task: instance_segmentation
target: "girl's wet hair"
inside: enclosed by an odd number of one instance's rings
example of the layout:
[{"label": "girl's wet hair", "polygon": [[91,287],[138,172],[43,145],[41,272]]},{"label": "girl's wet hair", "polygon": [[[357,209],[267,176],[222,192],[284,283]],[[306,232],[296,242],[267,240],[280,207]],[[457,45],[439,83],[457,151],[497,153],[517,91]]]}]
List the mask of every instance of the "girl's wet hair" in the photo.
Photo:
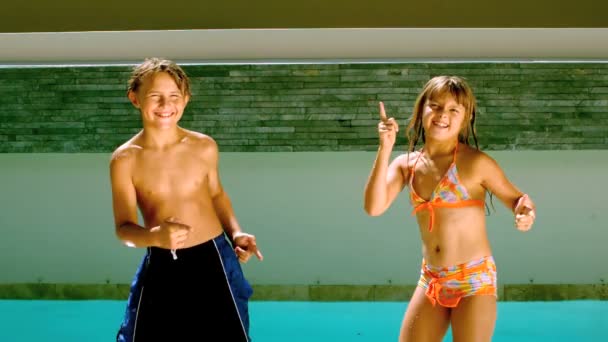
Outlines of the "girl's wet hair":
[{"label": "girl's wet hair", "polygon": [[134,67],[130,78],[128,82],[128,88],[127,92],[136,92],[139,88],[146,77],[157,73],[164,72],[170,75],[174,80],[179,89],[181,90],[183,95],[191,96],[190,81],[183,69],[174,62],[170,60],[155,58],[146,58],[144,62]]},{"label": "girl's wet hair", "polygon": [[455,76],[436,76],[427,82],[423,88],[415,103],[413,113],[406,128],[406,132],[409,143],[408,151],[413,152],[420,139],[424,144],[425,136],[422,121],[422,116],[425,104],[429,101],[443,96],[447,94],[451,95],[455,100],[465,108],[465,118],[464,122],[467,123],[462,129],[458,138],[459,142],[471,145],[469,140],[472,138],[477,149],[479,149],[475,128],[476,108],[476,100],[470,87],[463,78]]}]

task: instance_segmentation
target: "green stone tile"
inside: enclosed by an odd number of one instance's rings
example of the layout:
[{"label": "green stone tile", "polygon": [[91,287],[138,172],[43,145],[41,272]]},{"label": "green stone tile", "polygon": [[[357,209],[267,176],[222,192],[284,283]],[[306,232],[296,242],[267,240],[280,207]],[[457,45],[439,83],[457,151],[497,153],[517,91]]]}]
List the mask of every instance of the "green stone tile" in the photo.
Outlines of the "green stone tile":
[{"label": "green stone tile", "polygon": [[[375,114],[378,99],[383,99],[388,107],[398,112],[408,112],[426,79],[434,75],[450,73],[460,75],[468,79],[478,97],[480,110],[479,125],[483,138],[479,141],[489,150],[573,150],[608,149],[608,138],[600,132],[608,132],[608,122],[602,121],[608,104],[607,94],[608,63],[500,63],[450,62],[432,63],[407,62],[397,63],[242,65],[188,65],[183,67],[191,77],[194,95],[186,111],[185,121],[191,129],[217,128],[214,134],[220,146],[228,146],[229,151],[371,151],[377,147],[365,134],[353,139],[353,134],[361,134],[351,122],[337,114]],[[61,152],[65,153],[110,152],[133,134],[129,129],[139,129],[140,125],[136,112],[124,94],[131,68],[123,66],[98,66],[38,68],[16,66],[0,69],[0,90],[7,96],[1,97],[0,152],[28,153],[33,152]],[[298,120],[311,129],[300,131],[315,133],[314,127],[328,127],[337,122],[343,135],[332,135],[332,131],[317,132],[331,135],[331,144],[319,143],[313,135],[294,136],[286,140],[268,136],[267,131],[246,130],[250,127],[277,127],[279,133],[283,127],[297,127],[281,120]],[[266,118],[269,113],[301,114],[291,118],[284,117]],[[237,138],[226,133],[228,128],[244,129]],[[501,124],[503,114],[513,116],[512,122]],[[354,120],[376,120],[374,115],[347,119]],[[205,117],[205,113],[230,115],[223,118]],[[116,115],[130,116],[134,119],[126,122]],[[30,134],[22,135],[24,129],[35,130]],[[538,122],[531,118],[548,115]],[[550,119],[551,125],[544,124]]]},{"label": "green stone tile", "polygon": [[497,293],[498,297],[498,301],[506,301],[505,294],[505,286],[501,284],[498,285]]},{"label": "green stone tile", "polygon": [[27,299],[34,298],[33,292],[31,290],[28,286],[24,286],[19,284],[8,284],[4,285],[0,285],[0,299]]},{"label": "green stone tile", "polygon": [[416,288],[416,285],[374,285],[374,292],[373,301],[409,301],[413,294]]},{"label": "green stone tile", "polygon": [[268,301],[305,301],[309,300],[309,285],[253,285],[254,292],[251,300]]},{"label": "green stone tile", "polygon": [[504,291],[505,301],[551,301],[568,300],[568,292],[567,285],[555,284],[548,285],[542,284],[523,284],[519,285],[505,285]]},{"label": "green stone tile", "polygon": [[0,285],[0,298],[5,299],[127,299],[129,291],[129,286],[125,284],[57,284],[35,283],[25,283],[23,284],[6,284]]},{"label": "green stone tile", "polygon": [[352,285],[310,285],[310,300],[313,301],[373,301],[374,285],[364,285],[360,286]]},{"label": "green stone tile", "polygon": [[0,286],[0,298],[7,299],[52,299],[57,297],[56,284],[33,283],[31,284],[9,284]]},{"label": "green stone tile", "polygon": [[58,295],[64,298],[69,299],[122,299],[126,300],[128,298],[129,290],[129,286],[125,285],[105,284],[79,285],[74,285],[66,284],[58,288]]},{"label": "green stone tile", "polygon": [[[415,285],[253,285],[254,292],[251,300],[262,301],[409,301],[416,287]],[[23,284],[0,284],[0,299],[63,299],[68,300],[103,299],[126,300],[129,294],[129,284],[64,284],[27,283]],[[597,300],[608,300],[608,284],[507,284],[500,285],[498,291],[499,301],[552,301],[592,299]]]},{"label": "green stone tile", "polygon": [[538,285],[534,286],[534,294],[535,296],[533,300],[540,301],[553,301],[568,300],[568,285],[564,284],[552,284],[550,285]]},{"label": "green stone tile", "polygon": [[533,296],[533,288],[529,285],[524,284],[522,285],[504,285],[504,297],[505,301],[528,301],[532,300]]},{"label": "green stone tile", "polygon": [[571,284],[566,286],[567,299],[571,300],[582,300],[587,299],[604,300],[608,300],[608,284]]}]

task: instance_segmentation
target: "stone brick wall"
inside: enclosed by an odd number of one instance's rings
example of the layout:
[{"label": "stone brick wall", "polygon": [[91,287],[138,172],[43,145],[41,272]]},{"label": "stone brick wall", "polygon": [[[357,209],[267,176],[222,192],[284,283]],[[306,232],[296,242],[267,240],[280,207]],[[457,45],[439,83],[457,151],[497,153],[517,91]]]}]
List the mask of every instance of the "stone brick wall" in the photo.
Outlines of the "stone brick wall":
[{"label": "stone brick wall", "polygon": [[[428,63],[282,64],[184,65],[192,81],[193,96],[182,121],[182,126],[211,135],[217,140],[222,151],[371,151],[377,148],[378,101],[384,101],[389,115],[395,116],[404,128],[416,97],[422,86],[430,77],[443,74],[458,75],[466,78],[473,87],[479,102],[477,128],[481,148],[488,150],[503,150],[608,149],[608,63],[468,63]],[[92,152],[110,152],[140,129],[139,113],[129,103],[125,92],[131,66],[75,66],[69,67],[0,67],[0,153],[56,152],[61,153]],[[404,148],[406,141],[402,136],[398,148]]]}]

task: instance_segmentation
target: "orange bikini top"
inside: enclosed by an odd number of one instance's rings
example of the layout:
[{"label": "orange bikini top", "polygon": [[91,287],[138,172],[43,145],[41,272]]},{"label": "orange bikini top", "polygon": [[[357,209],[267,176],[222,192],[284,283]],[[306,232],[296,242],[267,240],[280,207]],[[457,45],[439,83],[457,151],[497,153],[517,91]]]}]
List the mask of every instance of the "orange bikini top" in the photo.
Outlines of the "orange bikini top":
[{"label": "orange bikini top", "polygon": [[461,183],[459,179],[456,164],[456,157],[458,148],[458,144],[454,151],[453,160],[446,173],[437,185],[432,194],[430,200],[425,200],[417,194],[413,186],[413,181],[417,162],[423,152],[422,150],[416,160],[414,166],[411,170],[411,175],[409,184],[410,188],[410,199],[414,208],[412,215],[424,210],[430,211],[429,230],[432,232],[434,220],[434,208],[456,208],[470,206],[477,206],[484,207],[484,201],[471,199],[466,189]]}]

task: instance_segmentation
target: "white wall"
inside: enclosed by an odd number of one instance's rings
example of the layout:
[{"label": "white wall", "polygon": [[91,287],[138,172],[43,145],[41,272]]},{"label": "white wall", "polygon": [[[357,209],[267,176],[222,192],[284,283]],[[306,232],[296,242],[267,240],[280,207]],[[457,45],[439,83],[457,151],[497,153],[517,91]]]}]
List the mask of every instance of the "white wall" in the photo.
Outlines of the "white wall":
[{"label": "white wall", "polygon": [[[367,217],[362,208],[363,188],[375,156],[372,152],[316,152],[312,153],[222,153],[220,173],[244,230],[256,234],[265,259],[262,263],[254,259],[244,266],[247,277],[256,284],[387,284],[415,284],[421,262],[419,237],[405,192],[383,217]],[[0,154],[0,283],[38,282],[65,283],[126,283],[130,281],[144,251],[123,247],[114,236],[108,168],[109,154]],[[535,283],[599,283],[601,278],[608,281],[608,251],[605,247],[608,237],[607,173],[608,151],[503,151],[490,153],[502,166],[513,182],[533,197],[538,207],[538,218],[534,229],[526,234],[514,229],[510,213],[495,199],[496,210],[488,218],[489,233],[499,268],[499,281],[503,283],[528,283],[531,277]]]}]

